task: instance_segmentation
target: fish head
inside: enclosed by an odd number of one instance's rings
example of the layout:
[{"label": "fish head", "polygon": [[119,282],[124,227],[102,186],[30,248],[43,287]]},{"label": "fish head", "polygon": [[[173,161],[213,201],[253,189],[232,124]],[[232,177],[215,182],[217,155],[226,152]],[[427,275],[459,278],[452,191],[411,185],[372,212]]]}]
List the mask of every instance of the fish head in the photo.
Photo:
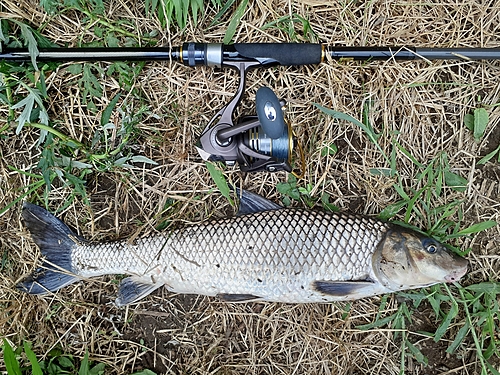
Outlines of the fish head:
[{"label": "fish head", "polygon": [[392,290],[401,290],[429,286],[437,283],[458,281],[467,271],[468,261],[454,253],[437,241],[411,230],[399,227],[389,230],[374,254],[373,263],[375,275],[386,287]]}]

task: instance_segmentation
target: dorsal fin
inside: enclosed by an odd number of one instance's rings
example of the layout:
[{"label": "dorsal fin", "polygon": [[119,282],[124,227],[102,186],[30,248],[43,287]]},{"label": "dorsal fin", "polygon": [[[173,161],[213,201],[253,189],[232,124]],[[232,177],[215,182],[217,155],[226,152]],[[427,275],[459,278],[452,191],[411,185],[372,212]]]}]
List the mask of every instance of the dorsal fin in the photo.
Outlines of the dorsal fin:
[{"label": "dorsal fin", "polygon": [[235,188],[237,195],[239,198],[239,209],[236,216],[238,216],[266,211],[282,209],[283,207],[261,196],[243,189]]}]

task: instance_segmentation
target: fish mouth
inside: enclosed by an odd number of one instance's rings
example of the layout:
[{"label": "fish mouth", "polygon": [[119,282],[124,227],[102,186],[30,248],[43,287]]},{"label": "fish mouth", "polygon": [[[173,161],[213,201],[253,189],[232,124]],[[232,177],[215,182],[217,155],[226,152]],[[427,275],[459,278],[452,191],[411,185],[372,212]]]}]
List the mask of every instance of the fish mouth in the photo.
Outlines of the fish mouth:
[{"label": "fish mouth", "polygon": [[467,264],[466,266],[445,276],[445,278],[444,278],[447,283],[451,283],[455,282],[459,280],[466,274],[468,269]]}]

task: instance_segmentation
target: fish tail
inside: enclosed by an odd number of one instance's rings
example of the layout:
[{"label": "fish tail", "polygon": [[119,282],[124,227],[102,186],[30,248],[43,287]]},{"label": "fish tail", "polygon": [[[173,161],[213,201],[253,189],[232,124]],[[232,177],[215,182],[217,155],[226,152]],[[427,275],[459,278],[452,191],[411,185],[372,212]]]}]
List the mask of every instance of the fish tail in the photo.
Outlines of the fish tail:
[{"label": "fish tail", "polygon": [[73,274],[72,259],[72,250],[76,245],[84,240],[73,233],[69,227],[46,210],[36,205],[25,202],[23,206],[22,216],[26,225],[29,230],[34,241],[38,245],[45,260],[41,267],[39,268],[25,280],[17,285],[19,289],[31,294],[43,294],[54,291],[79,280],[78,276]]}]

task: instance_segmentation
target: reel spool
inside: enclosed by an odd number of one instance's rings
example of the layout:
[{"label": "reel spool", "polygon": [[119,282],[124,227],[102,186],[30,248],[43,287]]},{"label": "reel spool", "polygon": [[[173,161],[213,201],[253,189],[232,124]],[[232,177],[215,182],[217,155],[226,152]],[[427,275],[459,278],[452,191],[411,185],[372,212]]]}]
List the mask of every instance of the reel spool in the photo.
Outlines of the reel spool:
[{"label": "reel spool", "polygon": [[[235,107],[241,99],[242,90],[238,90],[237,94],[230,103],[214,116],[200,138],[197,149],[204,160],[223,161],[230,165],[238,163],[242,172],[256,172],[265,171],[270,172],[287,171],[299,178],[303,177],[305,165],[303,151],[294,134],[289,123],[285,122],[282,108],[285,103],[280,101],[271,89],[262,86],[256,93],[256,116],[245,116],[239,119],[236,124],[232,124],[232,115]],[[296,149],[300,157],[300,171],[294,171],[292,167],[292,160]],[[218,118],[219,120],[215,125],[211,126]]]}]

